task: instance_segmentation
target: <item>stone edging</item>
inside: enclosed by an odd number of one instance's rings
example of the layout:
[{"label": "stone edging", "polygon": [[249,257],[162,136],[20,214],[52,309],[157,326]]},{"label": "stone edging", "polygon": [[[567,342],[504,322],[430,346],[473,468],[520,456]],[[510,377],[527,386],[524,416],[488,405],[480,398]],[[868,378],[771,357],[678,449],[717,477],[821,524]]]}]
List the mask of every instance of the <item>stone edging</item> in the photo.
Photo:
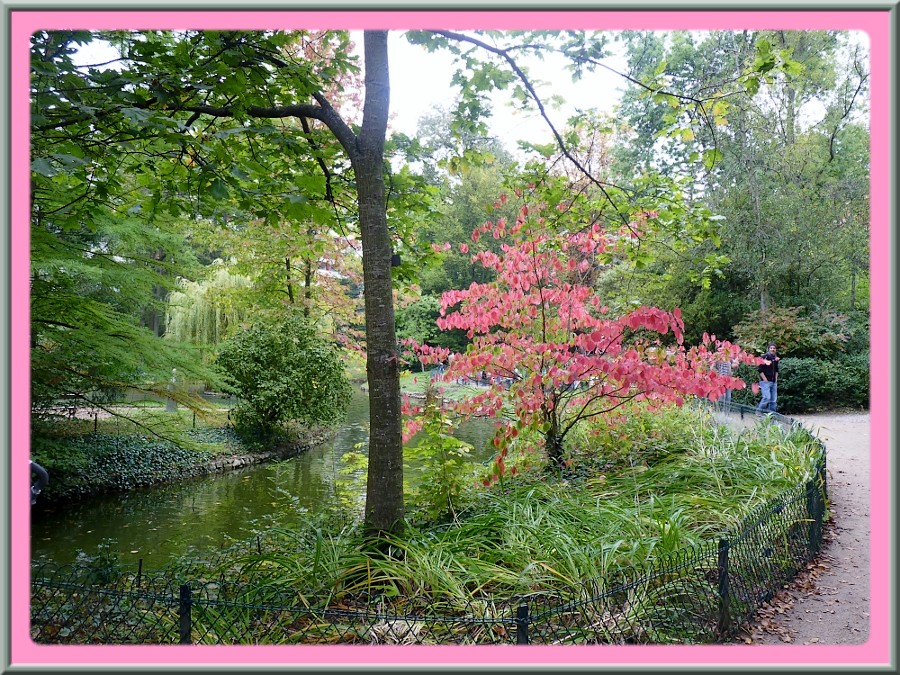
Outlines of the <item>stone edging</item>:
[{"label": "stone edging", "polygon": [[316,446],[328,441],[334,434],[334,430],[330,429],[314,431],[300,443],[296,445],[286,445],[266,452],[223,455],[217,456],[203,465],[198,466],[199,474],[207,474],[218,473],[275,460],[296,456]]}]

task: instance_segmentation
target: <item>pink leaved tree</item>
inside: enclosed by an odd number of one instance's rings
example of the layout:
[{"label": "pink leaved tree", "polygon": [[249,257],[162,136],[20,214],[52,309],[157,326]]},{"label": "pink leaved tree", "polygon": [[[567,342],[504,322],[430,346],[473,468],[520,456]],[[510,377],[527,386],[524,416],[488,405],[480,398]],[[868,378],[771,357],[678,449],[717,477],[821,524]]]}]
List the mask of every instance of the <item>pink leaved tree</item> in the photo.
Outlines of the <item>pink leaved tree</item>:
[{"label": "pink leaved tree", "polygon": [[[488,221],[472,233],[473,249],[484,236],[503,240],[500,254],[485,250],[473,252],[472,261],[494,272],[496,278],[490,283],[472,283],[467,289],[444,292],[437,324],[442,330],[463,329],[471,341],[466,353],[450,354],[447,350],[415,345],[417,356],[425,362],[447,363],[444,381],[466,380],[482,385],[474,396],[455,404],[458,413],[497,417],[499,430],[493,442],[498,449],[497,466],[502,475],[508,445],[524,428],[540,431],[550,463],[564,465],[564,439],[580,422],[611,412],[629,401],[648,400],[652,405],[673,402],[680,405],[689,395],[716,400],[728,389],[744,388],[742,379],[717,374],[713,365],[724,358],[756,363],[736,345],[705,335],[702,344],[688,348],[683,343],[683,323],[679,309],[670,311],[644,306],[616,315],[603,302],[591,283],[602,270],[601,260],[626,255],[655,214],[640,212],[628,223],[613,229],[594,224],[566,228],[567,207],[523,202],[514,223]],[[460,251],[468,254],[470,245],[460,244]]]}]

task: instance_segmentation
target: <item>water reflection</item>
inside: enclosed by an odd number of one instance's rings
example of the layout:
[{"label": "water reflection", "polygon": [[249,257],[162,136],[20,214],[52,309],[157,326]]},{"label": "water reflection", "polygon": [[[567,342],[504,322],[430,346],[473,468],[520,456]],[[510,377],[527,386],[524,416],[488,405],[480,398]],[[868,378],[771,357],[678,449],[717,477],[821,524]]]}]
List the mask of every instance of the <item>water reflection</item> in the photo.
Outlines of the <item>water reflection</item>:
[{"label": "water reflection", "polygon": [[[156,567],[192,549],[204,551],[221,547],[232,540],[249,538],[275,520],[286,523],[318,510],[333,500],[347,477],[341,474],[342,456],[368,440],[368,398],[358,391],[352,401],[345,424],[339,429],[333,442],[316,447],[296,457],[178,483],[87,499],[58,506],[35,506],[32,510],[32,556],[49,558],[62,563],[74,560],[79,549],[92,554],[106,540],[115,540],[114,547],[123,562],[143,559],[146,566]],[[467,422],[459,431],[459,437],[476,446],[473,461],[482,462],[490,458],[489,442],[492,426],[486,421]],[[359,475],[358,498],[364,500],[364,482]]]}]

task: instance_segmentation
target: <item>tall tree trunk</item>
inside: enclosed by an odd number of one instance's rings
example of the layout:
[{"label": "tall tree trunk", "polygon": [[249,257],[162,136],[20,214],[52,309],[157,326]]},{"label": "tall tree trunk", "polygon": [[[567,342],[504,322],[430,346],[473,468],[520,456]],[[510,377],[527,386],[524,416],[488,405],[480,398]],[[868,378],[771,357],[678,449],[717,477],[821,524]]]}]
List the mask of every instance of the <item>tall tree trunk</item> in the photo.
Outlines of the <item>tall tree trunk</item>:
[{"label": "tall tree trunk", "polygon": [[365,511],[366,529],[371,536],[402,529],[404,514],[402,446],[399,371],[394,319],[391,272],[391,242],[386,219],[384,176],[384,149],[389,107],[389,73],[386,31],[364,31],[365,73],[365,101],[362,127],[351,160],[356,178],[363,257],[367,364],[370,410],[369,454]]},{"label": "tall tree trunk", "polygon": [[293,286],[292,279],[291,271],[292,271],[290,258],[285,258],[286,276],[286,287],[290,306],[294,304]]},{"label": "tall tree trunk", "polygon": [[310,259],[305,259],[304,282],[304,309],[303,313],[305,318],[309,318],[311,314],[312,296],[313,272],[313,265]]},{"label": "tall tree trunk", "polygon": [[[304,315],[307,319],[311,316],[312,296],[312,289],[315,270],[313,266],[314,260],[311,256],[304,259],[305,264],[304,275],[304,300],[305,302]],[[314,241],[317,233],[314,227],[310,225],[307,228],[306,234],[310,242]],[[330,183],[326,188],[330,193]]]},{"label": "tall tree trunk", "polygon": [[[785,111],[784,128],[785,144],[788,149],[796,143],[796,89],[788,79],[785,83]],[[785,31],[779,31],[779,37],[782,49],[787,49],[789,45]]]},{"label": "tall tree trunk", "polygon": [[764,317],[768,311],[769,305],[769,300],[767,280],[766,259],[767,248],[765,235],[762,220],[762,209],[760,203],[759,187],[756,183],[755,179],[755,175],[751,173],[750,188],[754,214],[756,221],[756,226],[757,240],[761,249],[760,258],[757,271],[757,283],[759,292],[760,304],[760,312]]}]

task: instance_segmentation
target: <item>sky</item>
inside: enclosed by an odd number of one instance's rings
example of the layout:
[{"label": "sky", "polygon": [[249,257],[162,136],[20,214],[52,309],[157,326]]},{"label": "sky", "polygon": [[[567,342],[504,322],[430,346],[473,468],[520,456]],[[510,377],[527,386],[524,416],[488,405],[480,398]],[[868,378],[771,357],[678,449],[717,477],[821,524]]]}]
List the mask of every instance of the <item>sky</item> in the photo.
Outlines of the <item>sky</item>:
[{"label": "sky", "polygon": [[[450,108],[458,91],[449,86],[455,69],[451,57],[445,53],[429,53],[423,47],[410,44],[400,32],[392,32],[389,38],[389,60],[392,71],[391,90],[392,127],[408,134],[415,132],[419,117],[436,104]],[[561,110],[547,110],[556,128],[561,129],[576,108],[592,108],[609,112],[620,97],[626,82],[624,78],[602,69],[587,75],[577,83],[573,83],[568,72],[564,70],[561,59],[529,62],[529,72],[544,82],[536,89],[546,102],[552,94],[561,96],[568,102]],[[510,150],[514,150],[516,141],[523,138],[538,143],[548,143],[553,138],[544,120],[535,112],[527,116],[511,109],[508,92],[499,92],[494,98],[496,103],[489,126],[493,135],[502,139]],[[607,63],[621,72],[625,67],[621,58],[613,57]]]},{"label": "sky", "polygon": [[[449,85],[455,69],[451,55],[444,52],[428,53],[424,47],[410,44],[400,31],[391,31],[389,38],[389,62],[391,70],[391,129],[415,136],[420,117],[431,112],[435,106],[452,109],[458,91]],[[556,110],[548,108],[547,112],[556,127],[561,130],[576,108],[592,108],[610,112],[620,96],[626,82],[622,77],[601,68],[574,84],[560,60],[528,61],[530,75],[543,82],[536,87],[546,106],[551,94],[565,98],[565,106]],[[498,92],[489,126],[492,135],[501,139],[509,150],[514,153],[519,139],[548,144],[553,138],[546,122],[535,112],[528,115],[511,109],[508,92]],[[108,45],[93,43],[82,48],[77,63],[100,63],[116,58],[116,52]],[[611,57],[607,64],[621,72],[625,66],[621,57]],[[362,33],[353,37],[361,58]]]}]

